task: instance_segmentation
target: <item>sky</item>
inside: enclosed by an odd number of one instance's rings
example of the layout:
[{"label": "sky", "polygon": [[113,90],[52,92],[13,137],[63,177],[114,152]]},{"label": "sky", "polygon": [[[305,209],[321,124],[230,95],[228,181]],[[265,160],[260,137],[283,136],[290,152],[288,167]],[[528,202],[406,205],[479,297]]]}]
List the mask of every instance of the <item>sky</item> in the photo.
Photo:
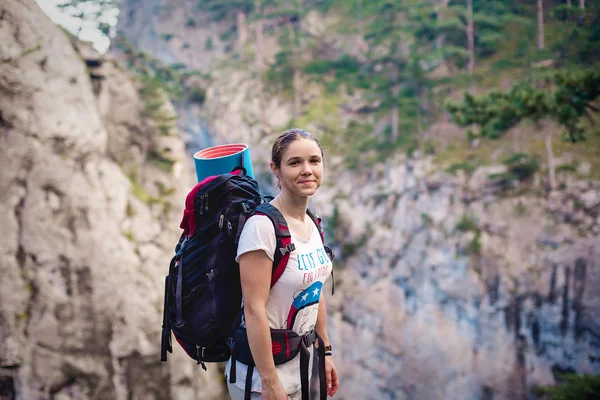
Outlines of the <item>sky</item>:
[{"label": "sky", "polygon": [[[95,48],[102,53],[106,52],[111,41],[99,31],[97,27],[98,20],[92,21],[86,21],[82,24],[80,19],[70,15],[72,12],[68,10],[62,10],[56,5],[68,2],[66,0],[36,0],[41,9],[49,16],[54,23],[62,26],[76,36],[81,26],[81,32],[78,37],[84,41],[92,42]],[[116,25],[118,14],[118,9],[103,16],[100,21],[105,22],[114,27]],[[93,6],[89,5],[80,6],[80,10],[87,13],[95,10]]]}]

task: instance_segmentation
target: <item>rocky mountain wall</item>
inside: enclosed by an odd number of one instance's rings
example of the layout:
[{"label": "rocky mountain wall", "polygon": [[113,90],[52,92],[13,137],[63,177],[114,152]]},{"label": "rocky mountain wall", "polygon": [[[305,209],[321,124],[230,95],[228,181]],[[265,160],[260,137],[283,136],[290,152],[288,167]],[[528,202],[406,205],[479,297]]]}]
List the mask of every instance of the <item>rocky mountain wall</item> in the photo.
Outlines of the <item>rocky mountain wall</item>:
[{"label": "rocky mountain wall", "polygon": [[[467,182],[451,178],[423,160],[419,162],[400,159],[371,171],[370,178],[343,172],[327,204],[335,203],[340,220],[337,235],[346,237],[346,243],[364,243],[346,261],[340,274],[342,295],[331,298],[333,312],[332,337],[341,349],[343,398],[487,398],[501,399],[530,398],[536,386],[554,384],[557,372],[573,371],[595,374],[600,373],[600,314],[600,256],[597,231],[600,202],[598,182],[579,181],[547,199],[535,193],[506,193],[486,182],[490,169],[482,168]],[[581,204],[578,210],[573,209],[573,203]]]},{"label": "rocky mountain wall", "polygon": [[[504,165],[481,166],[471,175],[446,173],[428,157],[407,158],[404,154],[369,168],[345,169],[337,156],[326,153],[325,182],[311,203],[327,223],[330,241],[336,244],[336,295],[328,297],[329,327],[341,380],[340,399],[516,399],[535,398],[535,387],[554,384],[560,372],[600,374],[600,183],[585,176],[560,175],[560,189],[548,194],[538,178],[506,188],[488,176],[507,171]],[[205,114],[221,140],[251,142],[254,169],[264,188],[271,189],[267,168],[273,136],[263,137],[253,123],[260,109],[252,102],[254,86],[251,76],[239,71],[220,71],[220,77],[208,91]],[[278,114],[285,119],[286,102],[280,101]]]},{"label": "rocky mountain wall", "polygon": [[[178,236],[180,213],[186,193],[194,182],[181,140],[160,134],[142,112],[144,105],[138,93],[140,84],[109,57],[100,56],[84,44],[74,42],[48,19],[33,0],[7,0],[0,3],[0,224],[3,234],[0,243],[0,399],[159,399],[222,398],[223,388],[218,367],[204,373],[177,348],[167,364],[159,362],[164,276]],[[158,153],[172,161],[170,169],[149,156]]]},{"label": "rocky mountain wall", "polygon": [[[586,173],[560,176],[561,188],[548,195],[538,177],[513,187],[503,187],[488,176],[507,171],[504,165],[481,166],[471,176],[446,174],[428,157],[407,158],[404,154],[372,167],[353,170],[344,169],[338,157],[326,153],[326,179],[312,204],[331,226],[329,239],[338,245],[336,296],[328,298],[331,336],[342,385],[338,396],[343,399],[534,399],[536,386],[553,384],[560,372],[600,373],[600,254],[597,245],[600,241],[600,182],[586,178]],[[254,169],[264,190],[272,190],[268,164],[273,135],[265,135],[258,122],[262,116],[270,127],[284,127],[292,117],[290,101],[276,96],[269,97],[262,111],[258,102],[259,85],[252,73],[233,65],[214,69],[202,115],[218,143],[243,141],[251,144]],[[303,102],[307,103],[319,96],[319,88],[306,85]],[[352,118],[338,110],[341,121]]]},{"label": "rocky mountain wall", "polygon": [[[224,383],[217,367],[205,374],[177,349],[167,366],[157,362],[162,299],[162,279],[177,236],[182,199],[193,178],[181,142],[174,136],[151,134],[153,123],[140,115],[144,103],[138,95],[138,84],[108,57],[102,59],[80,44],[75,46],[29,1],[9,0],[0,6],[0,38],[0,62],[0,221],[3,227],[0,257],[0,396],[23,398],[223,398]],[[340,399],[535,399],[535,386],[555,383],[558,372],[600,373],[600,184],[583,174],[560,177],[560,189],[548,195],[537,178],[506,188],[489,179],[490,174],[506,171],[503,165],[480,167],[471,175],[450,176],[428,158],[399,156],[371,167],[348,170],[332,153],[326,153],[326,180],[312,204],[328,224],[329,240],[336,246],[336,295],[328,298],[330,334],[341,379]],[[289,99],[270,94],[261,108],[258,99],[259,86],[252,71],[239,68],[237,62],[214,64],[200,47],[193,48],[194,67],[212,73],[204,106],[183,118],[191,124],[205,123],[215,143],[242,141],[251,144],[254,169],[264,191],[273,190],[267,164],[273,138],[257,121],[276,132],[293,118]],[[135,22],[119,21],[120,30],[134,43],[167,62],[190,62],[164,34],[184,25],[195,2],[145,2],[141,9],[132,1],[123,1],[122,18],[141,18]],[[174,162],[168,171],[149,157],[149,148]],[[319,96],[319,87],[305,86],[305,103]],[[214,60],[228,57],[223,43],[214,47]],[[188,26],[186,36],[207,25]],[[350,119],[340,108],[340,121]],[[308,23],[320,27],[313,14]],[[194,13],[195,22],[206,17]],[[154,13],[157,6],[170,6]]]}]

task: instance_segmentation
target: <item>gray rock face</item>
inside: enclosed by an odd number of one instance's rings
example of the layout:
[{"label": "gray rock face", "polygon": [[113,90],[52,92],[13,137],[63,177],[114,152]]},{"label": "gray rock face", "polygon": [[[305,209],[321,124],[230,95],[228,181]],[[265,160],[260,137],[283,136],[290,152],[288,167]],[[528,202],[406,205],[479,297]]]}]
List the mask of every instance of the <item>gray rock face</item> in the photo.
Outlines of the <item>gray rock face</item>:
[{"label": "gray rock face", "polygon": [[[326,179],[312,204],[326,222],[335,223],[333,242],[337,242],[336,295],[328,298],[330,333],[341,378],[340,399],[511,399],[532,397],[536,386],[554,384],[556,372],[600,373],[600,314],[600,265],[598,205],[599,181],[573,180],[565,188],[544,196],[541,183],[502,190],[488,176],[506,170],[503,165],[477,169],[471,177],[442,174],[428,158],[413,160],[400,156],[386,164],[356,171],[342,170],[336,157],[327,157]],[[222,77],[209,89],[205,110],[220,140],[251,142],[254,168],[263,188],[269,189],[268,159],[273,137],[261,137],[256,126],[243,121],[255,121],[259,111],[251,102],[238,100],[252,97],[253,83],[242,78],[244,73],[221,71]]]},{"label": "gray rock face", "polygon": [[[589,180],[568,180],[565,188],[545,196],[538,179],[532,186],[511,188],[505,193],[490,180],[488,175],[506,171],[502,164],[478,169],[470,176],[450,176],[439,172],[429,159],[410,160],[400,157],[386,164],[358,171],[341,170],[339,159],[327,156],[326,180],[312,204],[325,220],[335,224],[333,242],[337,242],[336,295],[328,298],[329,328],[341,381],[340,399],[503,399],[532,398],[536,386],[554,384],[556,372],[600,373],[600,222],[598,218],[600,183]],[[258,85],[249,72],[220,68],[214,70],[212,84],[208,89],[203,115],[219,143],[242,141],[251,144],[254,169],[263,189],[270,189],[268,165],[273,136],[264,136],[258,122],[262,116],[270,127],[283,127],[291,118],[291,104],[273,96],[262,111],[257,102]],[[305,96],[318,95],[318,91],[307,86]]]},{"label": "gray rock face", "polygon": [[[200,374],[194,362],[177,349],[168,364],[158,362],[164,275],[179,233],[177,229],[186,189],[194,182],[189,170],[179,168],[166,171],[145,158],[139,142],[143,132],[151,148],[167,147],[175,160],[185,160],[183,144],[171,138],[148,134],[151,124],[140,116],[141,105],[137,83],[108,58],[92,71],[86,70],[85,58],[102,58],[79,44],[79,54],[65,34],[50,21],[33,1],[7,0],[0,7],[0,224],[3,228],[0,245],[0,397],[21,399],[72,398],[127,399],[222,398],[223,386],[212,383],[220,373],[216,367],[209,373]],[[125,175],[133,170],[138,178],[130,181]],[[167,197],[158,187],[173,193]]]},{"label": "gray rock face", "polygon": [[226,23],[219,23],[212,20],[209,15],[200,12],[197,1],[170,1],[148,0],[141,2],[134,0],[124,0],[120,6],[121,11],[117,26],[117,31],[125,35],[130,42],[137,48],[148,52],[154,56],[169,64],[184,63],[206,72],[210,71],[210,67],[227,51],[231,51],[230,40],[222,40],[222,35],[227,34],[231,26]]},{"label": "gray rock face", "polygon": [[[599,182],[589,180],[570,180],[564,188],[547,196],[539,195],[539,184],[521,192],[501,192],[486,176],[503,170],[501,165],[477,170],[471,177],[440,174],[428,159],[408,160],[402,157],[362,171],[343,171],[335,157],[327,158],[327,178],[312,205],[335,227],[337,295],[328,298],[330,334],[341,379],[340,399],[510,399],[530,397],[536,385],[552,384],[558,371],[600,373],[600,255]],[[0,56],[0,222],[4,228],[0,256],[0,396],[15,393],[21,398],[223,398],[222,376],[204,374],[177,349],[168,365],[157,363],[163,276],[177,234],[167,227],[176,227],[179,218],[141,200],[122,171],[138,170],[148,192],[158,184],[172,185],[175,177],[144,160],[142,137],[148,124],[140,117],[135,83],[109,62],[103,63],[103,84],[90,83],[85,67],[62,34],[30,3],[11,0],[0,8],[0,38]],[[270,98],[261,113],[256,97],[258,87],[250,72],[215,71],[203,113],[218,142],[243,141],[251,144],[255,171],[264,188],[269,182],[267,168],[272,137],[264,137],[257,123],[262,115],[271,127],[283,126],[291,118],[291,106],[282,99]],[[165,61],[188,61],[177,53],[174,40],[160,42],[150,11],[159,3],[149,1],[119,23],[122,31],[134,32],[132,41]],[[153,146],[168,148],[183,161],[183,149],[162,138],[153,140]],[[169,11],[180,22],[183,14],[175,7]],[[203,58],[203,49],[194,48],[195,57]],[[184,199],[178,186],[173,198]],[[125,0],[126,11],[138,7]],[[179,181],[187,182],[185,167]],[[312,16],[307,25],[318,27]]]},{"label": "gray rock face", "polygon": [[[341,172],[333,199],[342,221],[337,234],[346,244],[364,240],[364,245],[344,263],[337,276],[342,282],[338,295],[331,299],[333,315],[332,334],[341,366],[341,397],[346,398],[458,398],[523,398],[531,394],[536,386],[554,383],[554,373],[562,371],[600,373],[598,315],[600,292],[599,238],[588,225],[583,231],[577,225],[565,222],[559,211],[570,197],[589,198],[588,191],[599,192],[597,181],[584,192],[566,189],[549,200],[532,194],[505,196],[491,194],[489,185],[460,185],[452,178],[436,172],[425,161],[415,162],[398,160],[384,171],[374,169],[370,180],[349,172]],[[590,209],[590,218],[599,211]],[[362,191],[353,190],[359,184]]]}]

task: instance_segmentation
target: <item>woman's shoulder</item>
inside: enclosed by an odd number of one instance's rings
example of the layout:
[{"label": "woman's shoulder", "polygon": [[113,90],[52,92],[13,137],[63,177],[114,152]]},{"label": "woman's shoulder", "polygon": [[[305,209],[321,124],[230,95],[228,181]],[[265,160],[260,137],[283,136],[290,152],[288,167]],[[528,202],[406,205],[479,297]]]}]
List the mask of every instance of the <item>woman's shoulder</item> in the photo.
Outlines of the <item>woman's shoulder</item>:
[{"label": "woman's shoulder", "polygon": [[247,220],[246,225],[250,224],[265,225],[273,225],[271,221],[268,216],[261,214],[254,214]]},{"label": "woman's shoulder", "polygon": [[271,221],[267,216],[259,214],[255,214],[250,217],[246,222],[243,229],[248,230],[264,232],[274,232],[274,227]]}]

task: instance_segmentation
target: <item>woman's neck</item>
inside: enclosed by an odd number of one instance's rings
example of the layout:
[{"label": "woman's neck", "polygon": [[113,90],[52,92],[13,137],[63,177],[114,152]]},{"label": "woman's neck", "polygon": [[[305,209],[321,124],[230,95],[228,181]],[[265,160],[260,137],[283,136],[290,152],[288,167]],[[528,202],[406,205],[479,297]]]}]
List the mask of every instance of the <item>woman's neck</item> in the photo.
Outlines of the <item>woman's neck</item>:
[{"label": "woman's neck", "polygon": [[305,219],[308,206],[308,197],[301,197],[292,195],[284,191],[282,191],[273,201],[279,209],[283,214],[287,214],[289,217],[297,219],[301,221]]}]

